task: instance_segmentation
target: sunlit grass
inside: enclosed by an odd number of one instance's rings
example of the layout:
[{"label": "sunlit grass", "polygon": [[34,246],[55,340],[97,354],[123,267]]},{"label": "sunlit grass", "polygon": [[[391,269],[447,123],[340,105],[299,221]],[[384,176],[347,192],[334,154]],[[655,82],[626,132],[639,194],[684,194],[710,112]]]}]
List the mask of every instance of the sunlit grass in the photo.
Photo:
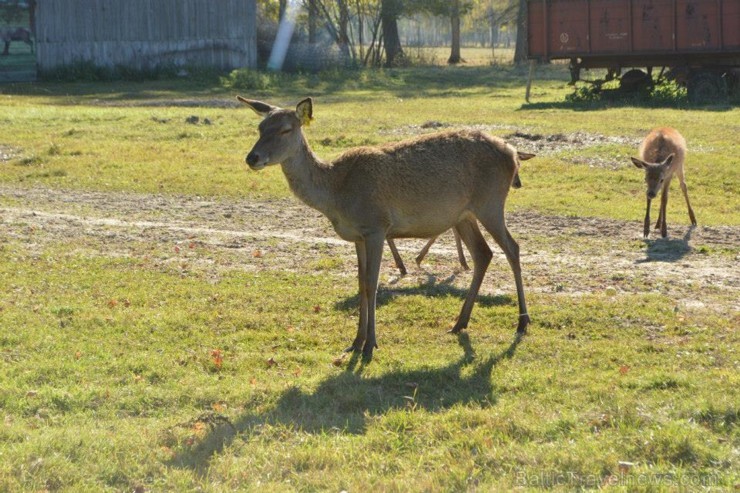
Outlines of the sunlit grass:
[{"label": "sunlit grass", "polygon": [[[445,333],[457,316],[467,285],[382,280],[378,313],[379,348],[369,365],[340,351],[350,343],[357,326],[357,282],[345,259],[320,250],[292,271],[266,263],[257,273],[235,268],[204,244],[186,255],[142,238],[130,239],[124,253],[111,251],[87,238],[72,238],[60,246],[34,240],[46,232],[13,222],[0,238],[0,491],[343,491],[485,491],[614,488],[621,491],[731,489],[738,484],[737,306],[730,289],[682,287],[705,305],[690,310],[650,282],[650,272],[625,280],[612,296],[584,271],[579,286],[531,280],[527,298],[534,316],[529,336],[515,340],[516,305],[508,283],[504,295],[483,294],[476,305],[468,332],[458,337]],[[313,95],[315,122],[305,131],[316,152],[330,159],[352,146],[377,144],[415,135],[427,121],[451,127],[475,126],[505,137],[517,132],[546,137],[579,132],[598,136],[594,144],[550,149],[522,165],[523,188],[511,193],[508,208],[564,216],[640,220],[644,211],[644,177],[628,161],[641,137],[654,125],[678,127],[689,143],[687,182],[700,225],[740,225],[737,107],[696,109],[626,105],[569,106],[566,70],[560,66],[538,69],[530,104],[524,103],[525,68],[472,62],[465,66],[280,76],[274,86],[244,95],[286,105]],[[233,100],[242,91],[215,80],[138,83],[9,85],[0,87],[0,150],[12,149],[0,163],[0,207],[17,207],[23,201],[11,192],[23,187],[252,199],[286,198],[290,193],[278,166],[259,173],[247,171],[243,157],[256,139],[258,118]],[[643,241],[572,236],[552,255],[647,248]],[[698,252],[733,267],[737,249],[692,245]],[[684,203],[675,183],[668,223],[688,224]],[[533,230],[522,244],[528,255],[553,247],[544,234]],[[67,204],[77,214],[101,215],[87,204]],[[503,260],[487,275],[510,279]],[[587,270],[589,266],[544,266],[549,269]]]}]

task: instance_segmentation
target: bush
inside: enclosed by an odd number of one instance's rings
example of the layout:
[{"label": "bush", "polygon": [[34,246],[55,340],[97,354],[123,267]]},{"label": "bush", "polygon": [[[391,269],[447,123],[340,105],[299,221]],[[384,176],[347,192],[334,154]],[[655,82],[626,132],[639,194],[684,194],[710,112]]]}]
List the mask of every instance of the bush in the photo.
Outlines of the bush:
[{"label": "bush", "polygon": [[679,106],[687,104],[688,100],[686,88],[672,81],[661,79],[639,90],[628,91],[620,88],[617,80],[610,81],[603,84],[591,84],[578,87],[565,98],[567,102],[576,104],[609,102],[616,103],[638,104],[645,106]]},{"label": "bush", "polygon": [[266,90],[278,85],[280,77],[279,73],[270,73],[248,69],[238,69],[233,71],[227,76],[221,78],[221,82],[224,87],[241,90]]},{"label": "bush", "polygon": [[154,67],[136,68],[123,65],[109,66],[98,65],[89,60],[79,60],[70,64],[58,66],[52,69],[40,72],[38,77],[42,80],[54,82],[104,82],[125,80],[126,81],[141,81],[165,79],[177,77],[182,71],[189,72],[188,70],[169,64],[165,64]]}]

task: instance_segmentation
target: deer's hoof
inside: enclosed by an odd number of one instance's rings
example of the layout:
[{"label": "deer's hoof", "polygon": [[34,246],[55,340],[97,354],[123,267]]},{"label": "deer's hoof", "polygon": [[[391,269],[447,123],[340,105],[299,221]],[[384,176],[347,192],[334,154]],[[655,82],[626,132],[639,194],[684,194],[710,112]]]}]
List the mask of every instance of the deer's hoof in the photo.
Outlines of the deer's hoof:
[{"label": "deer's hoof", "polygon": [[372,359],[374,350],[377,346],[377,344],[373,343],[366,342],[362,350],[363,355],[363,359],[366,361],[370,361]]},{"label": "deer's hoof", "polygon": [[459,324],[457,324],[447,331],[447,333],[452,334],[458,334],[466,328],[466,326],[458,323]]},{"label": "deer's hoof", "polygon": [[363,349],[363,342],[365,341],[361,341],[355,340],[352,344],[344,350],[345,353],[358,352],[362,351]]},{"label": "deer's hoof", "polygon": [[520,316],[517,328],[517,335],[522,335],[526,334],[527,330],[526,330],[531,320],[527,314],[522,314],[524,315],[520,315]]}]

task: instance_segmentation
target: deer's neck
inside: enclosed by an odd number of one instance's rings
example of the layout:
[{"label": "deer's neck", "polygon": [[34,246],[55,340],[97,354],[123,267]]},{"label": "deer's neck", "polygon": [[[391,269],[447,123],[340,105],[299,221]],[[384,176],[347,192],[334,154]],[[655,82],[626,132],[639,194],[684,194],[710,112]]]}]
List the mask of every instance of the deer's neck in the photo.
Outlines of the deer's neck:
[{"label": "deer's neck", "polygon": [[334,179],[333,167],[314,154],[304,137],[302,141],[300,150],[293,156],[285,160],[282,164],[282,168],[291,189],[298,198],[308,205],[318,210],[326,215],[330,215],[334,207],[335,198],[332,192]]}]

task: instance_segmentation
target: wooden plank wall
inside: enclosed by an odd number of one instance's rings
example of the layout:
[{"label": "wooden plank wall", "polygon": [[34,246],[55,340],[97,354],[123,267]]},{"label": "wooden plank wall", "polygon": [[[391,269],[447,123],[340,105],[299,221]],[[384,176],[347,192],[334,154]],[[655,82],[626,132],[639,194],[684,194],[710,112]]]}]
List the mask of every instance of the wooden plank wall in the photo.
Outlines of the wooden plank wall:
[{"label": "wooden plank wall", "polygon": [[110,67],[120,65],[138,69],[154,68],[165,65],[214,67],[224,69],[256,66],[256,0],[42,0],[37,3],[36,22],[37,60],[39,69],[44,70],[81,61],[90,61],[97,65]]}]

